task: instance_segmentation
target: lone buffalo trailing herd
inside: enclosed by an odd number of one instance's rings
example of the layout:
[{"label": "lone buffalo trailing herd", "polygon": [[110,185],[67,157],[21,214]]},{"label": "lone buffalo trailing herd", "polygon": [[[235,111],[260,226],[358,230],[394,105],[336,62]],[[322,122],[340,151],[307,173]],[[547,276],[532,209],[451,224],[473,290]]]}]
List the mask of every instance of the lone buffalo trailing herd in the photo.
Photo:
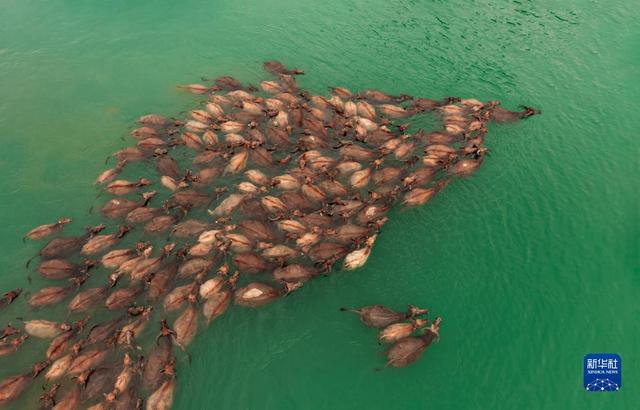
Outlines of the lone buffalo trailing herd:
[{"label": "lone buffalo trailing herd", "polygon": [[[170,409],[176,383],[176,353],[189,347],[199,329],[226,312],[231,303],[246,308],[257,308],[293,293],[308,281],[329,274],[338,263],[342,269],[357,269],[365,264],[393,206],[422,206],[454,179],[474,173],[485,159],[484,140],[489,122],[513,122],[539,113],[528,106],[517,112],[500,108],[499,103],[449,97],[442,100],[388,94],[374,89],[355,93],[344,87],[331,87],[329,96],[314,95],[299,88],[295,77],[305,73],[271,60],[263,66],[273,77],[253,87],[228,76],[179,87],[203,98],[183,119],[150,114],[139,117],[137,127],[130,132],[136,144],[119,150],[108,159],[113,164],[98,176],[99,198],[110,196],[99,208],[99,223],[75,234],[68,234],[72,220],[61,216],[58,221],[36,227],[25,235],[24,240],[47,241],[35,257],[39,283],[49,283],[40,289],[16,289],[0,294],[0,314],[5,315],[0,333],[0,362],[3,368],[19,367],[8,358],[26,348],[33,363],[19,373],[0,381],[0,406],[17,399],[29,389],[41,390],[40,407],[59,409]],[[411,306],[408,312],[398,312],[376,304],[353,310],[367,326],[380,329],[379,342],[389,344],[387,367],[401,367],[413,363],[438,335],[441,319],[425,320],[426,310]],[[440,121],[437,130],[414,129],[410,121],[429,114]],[[21,294],[25,303],[12,304]]]}]

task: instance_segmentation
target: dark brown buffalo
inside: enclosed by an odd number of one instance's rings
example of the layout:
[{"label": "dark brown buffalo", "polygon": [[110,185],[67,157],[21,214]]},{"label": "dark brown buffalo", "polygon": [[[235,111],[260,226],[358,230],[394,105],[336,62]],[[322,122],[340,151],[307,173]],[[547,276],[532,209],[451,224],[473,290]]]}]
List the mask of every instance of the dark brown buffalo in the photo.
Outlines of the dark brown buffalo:
[{"label": "dark brown buffalo", "polygon": [[10,324],[5,327],[5,329],[4,327],[0,333],[0,341],[10,336],[20,333],[20,329],[14,327]]},{"label": "dark brown buffalo", "polygon": [[252,253],[237,253],[233,258],[233,262],[238,270],[242,272],[251,273],[259,273],[263,272],[269,268],[269,263],[259,256]]},{"label": "dark brown buffalo", "polygon": [[184,350],[191,342],[195,336],[198,328],[198,312],[194,304],[190,304],[174,322],[173,328],[176,334],[174,339],[177,345]]},{"label": "dark brown buffalo", "polygon": [[144,388],[148,391],[154,390],[158,385],[162,377],[162,371],[167,363],[171,360],[172,336],[171,334],[164,336],[160,336],[157,340],[157,344],[146,358],[142,375],[142,380]]},{"label": "dark brown buffalo", "polygon": [[71,237],[55,238],[48,242],[39,252],[39,256],[44,259],[50,259],[64,257],[69,255],[81,249],[85,242],[95,235],[102,231],[105,227],[105,225],[99,225],[87,228],[88,233],[84,235]]},{"label": "dark brown buffalo", "polygon": [[14,400],[19,397],[24,390],[28,387],[32,380],[31,373],[26,375],[14,376],[6,378],[0,382],[0,404],[5,404]]},{"label": "dark brown buffalo", "polygon": [[348,244],[357,241],[366,237],[371,233],[369,228],[353,224],[345,224],[336,229],[334,234],[330,235],[329,237],[337,242],[344,244]]},{"label": "dark brown buffalo", "polygon": [[141,400],[138,394],[138,388],[134,387],[131,387],[117,395],[116,399],[113,403],[114,410],[126,410],[137,409],[142,408]]},{"label": "dark brown buffalo", "polygon": [[9,355],[15,353],[24,342],[29,338],[29,334],[26,334],[11,338],[3,338],[0,342],[0,357]]},{"label": "dark brown buffalo", "polygon": [[415,362],[432,342],[439,337],[440,318],[436,318],[435,322],[431,326],[430,328],[426,329],[423,335],[416,337],[408,337],[400,340],[393,345],[386,351],[387,361],[387,367],[404,367]]},{"label": "dark brown buffalo", "polygon": [[76,265],[66,260],[62,259],[50,259],[42,262],[38,268],[38,272],[44,277],[48,279],[52,279],[57,280],[67,278],[71,276],[80,268]]},{"label": "dark brown buffalo", "polygon": [[64,226],[72,221],[70,218],[62,218],[55,223],[51,224],[47,224],[39,226],[33,229],[26,234],[24,238],[27,239],[38,240],[58,232],[61,231]]},{"label": "dark brown buffalo", "polygon": [[205,206],[209,204],[213,199],[207,194],[192,190],[181,190],[183,191],[178,191],[173,194],[173,198],[177,204],[195,207],[196,208]]},{"label": "dark brown buffalo", "polygon": [[189,300],[195,301],[197,294],[197,283],[193,283],[177,287],[170,291],[164,299],[163,304],[164,309],[167,313],[178,309],[183,306],[183,304]]},{"label": "dark brown buffalo", "polygon": [[203,221],[193,219],[189,219],[178,224],[172,229],[172,234],[179,238],[186,238],[199,235],[206,230],[210,228],[211,224]]},{"label": "dark brown buffalo", "polygon": [[104,286],[100,287],[87,289],[83,291],[78,293],[68,304],[68,308],[70,312],[78,312],[85,311],[95,306],[103,300],[106,296],[109,290],[109,286]]},{"label": "dark brown buffalo", "polygon": [[110,193],[114,195],[123,195],[128,194],[135,191],[136,189],[150,185],[153,182],[145,178],[141,178],[137,181],[132,182],[125,180],[119,180],[109,183],[105,190]]},{"label": "dark brown buffalo", "polygon": [[118,159],[119,163],[133,162],[142,160],[148,157],[149,154],[137,147],[127,147],[111,155],[117,159]]},{"label": "dark brown buffalo", "polygon": [[383,329],[379,334],[378,338],[380,343],[392,343],[409,336],[416,330],[426,325],[427,321],[423,319],[417,319],[410,322],[405,322],[395,323],[388,326]]},{"label": "dark brown buffalo", "polygon": [[48,348],[46,354],[46,359],[53,361],[58,359],[73,345],[75,337],[77,336],[77,332],[67,332],[60,335],[53,339]]},{"label": "dark brown buffalo", "polygon": [[208,323],[224,313],[228,307],[231,300],[233,294],[230,289],[223,289],[208,295],[203,305],[203,313]]},{"label": "dark brown buffalo", "polygon": [[173,403],[173,399],[175,387],[175,379],[168,379],[163,382],[158,389],[151,394],[147,400],[147,410],[169,410]]},{"label": "dark brown buffalo", "polygon": [[490,119],[495,122],[502,123],[518,121],[518,120],[530,117],[541,113],[542,112],[534,108],[523,106],[521,107],[523,110],[519,112],[510,111],[498,106],[489,109],[490,111]]},{"label": "dark brown buffalo", "polygon": [[255,220],[248,220],[241,222],[238,226],[241,232],[248,237],[258,241],[271,241],[275,239],[275,236],[273,232],[267,225],[262,222]]},{"label": "dark brown buffalo", "polygon": [[211,269],[213,265],[213,260],[208,259],[204,258],[193,258],[188,260],[181,264],[178,270],[178,276],[181,278],[187,278],[195,276],[201,273],[205,273]]},{"label": "dark brown buffalo", "polygon": [[125,220],[129,223],[134,224],[147,222],[159,215],[162,211],[162,209],[145,206],[141,206],[136,208],[131,211],[126,215]]},{"label": "dark brown buffalo", "polygon": [[230,91],[237,90],[242,88],[242,84],[236,79],[230,76],[222,76],[215,79],[214,83],[219,89],[224,90]]},{"label": "dark brown buffalo", "polygon": [[178,263],[176,260],[172,260],[155,272],[148,281],[147,295],[148,299],[153,301],[157,299],[166,292],[176,276],[178,271]]},{"label": "dark brown buffalo", "polygon": [[86,371],[94,368],[106,359],[110,353],[110,351],[104,348],[97,348],[85,351],[84,351],[73,359],[68,369],[68,373],[73,376],[77,376]]},{"label": "dark brown buffalo", "polygon": [[407,314],[395,311],[387,307],[380,305],[373,305],[355,309],[341,308],[340,311],[349,311],[358,314],[361,321],[367,326],[375,328],[383,328],[395,323],[407,319]]},{"label": "dark brown buffalo", "polygon": [[290,70],[280,62],[275,60],[270,60],[263,64],[264,69],[268,72],[275,75],[285,74],[290,75],[299,75],[304,74],[304,70],[296,68]]},{"label": "dark brown buffalo", "polygon": [[279,281],[294,282],[304,281],[308,280],[312,278],[319,273],[316,269],[312,268],[299,264],[292,264],[287,266],[279,268],[273,271],[273,278]]},{"label": "dark brown buffalo", "polygon": [[101,258],[101,262],[104,267],[109,269],[113,269],[117,268],[127,261],[135,257],[136,255],[136,249],[118,249],[110,251]]},{"label": "dark brown buffalo", "polygon": [[177,217],[173,215],[161,215],[153,218],[148,222],[144,225],[144,231],[149,234],[158,234],[167,230],[177,222]]},{"label": "dark brown buffalo", "polygon": [[160,268],[163,260],[172,252],[175,247],[175,243],[169,243],[162,248],[162,252],[157,256],[153,257],[149,257],[148,253],[143,253],[142,258],[134,263],[136,264],[130,269],[131,281],[136,282],[140,280],[149,278],[151,274],[152,274]]},{"label": "dark brown buffalo", "polygon": [[156,161],[156,167],[159,175],[164,175],[169,176],[175,179],[181,178],[182,174],[178,164],[173,157],[170,156],[166,150],[159,149],[155,151]]},{"label": "dark brown buffalo", "polygon": [[125,316],[121,316],[116,318],[98,325],[92,327],[86,339],[86,343],[90,345],[107,340],[114,335],[119,328],[120,325],[125,318]]},{"label": "dark brown buffalo", "polygon": [[51,363],[48,359],[44,361],[35,363],[32,367],[32,371],[31,375],[33,379],[37,378],[41,372],[45,370]]},{"label": "dark brown buffalo", "polygon": [[116,310],[131,305],[139,294],[142,292],[143,288],[139,287],[124,287],[126,288],[121,288],[113,292],[109,295],[105,301],[105,306],[110,310]]},{"label": "dark brown buffalo", "polygon": [[83,394],[88,400],[93,400],[99,397],[102,399],[104,394],[111,390],[115,379],[114,372],[108,368],[99,368],[92,372],[87,381],[85,387]]},{"label": "dark brown buffalo", "polygon": [[347,253],[347,249],[343,246],[339,244],[332,242],[323,242],[311,249],[309,255],[313,261],[318,262],[331,262],[336,260],[342,257]]},{"label": "dark brown buffalo", "polygon": [[49,287],[41,289],[33,294],[29,298],[27,302],[31,307],[41,307],[50,305],[55,304],[63,300],[74,288],[73,286],[68,286],[64,287],[58,286],[53,287]]},{"label": "dark brown buffalo", "polygon": [[138,120],[139,123],[144,125],[151,126],[164,126],[169,124],[170,120],[163,116],[156,114],[148,114],[140,117]]},{"label": "dark brown buffalo", "polygon": [[123,169],[127,162],[126,160],[122,160],[113,168],[111,168],[104,171],[96,178],[95,184],[104,184],[114,179]]},{"label": "dark brown buffalo", "polygon": [[118,231],[116,233],[101,235],[96,235],[91,238],[82,246],[81,250],[81,254],[90,255],[98,253],[114,245],[126,235],[132,228],[128,226],[124,225],[118,227]]},{"label": "dark brown buffalo", "polygon": [[149,202],[158,192],[152,191],[143,193],[141,202],[120,198],[111,199],[102,207],[101,211],[106,218],[115,219],[124,217],[134,210],[140,207],[146,206]]},{"label": "dark brown buffalo", "polygon": [[[40,396],[39,401],[42,402],[43,407],[48,409],[54,407],[56,403],[56,399],[58,391],[60,387],[60,384],[53,384],[44,394]],[[43,388],[44,390],[44,385]]]},{"label": "dark brown buffalo", "polygon": [[5,293],[4,294],[0,300],[0,309],[9,305],[22,293],[22,290],[23,289],[19,288]]},{"label": "dark brown buffalo", "polygon": [[78,408],[80,403],[81,395],[81,391],[79,386],[74,383],[68,387],[69,390],[63,396],[59,402],[58,401],[52,410],[74,410]]},{"label": "dark brown buffalo", "polygon": [[426,112],[435,110],[438,107],[442,105],[442,103],[431,99],[425,98],[415,98],[411,102],[412,109],[416,112]]}]

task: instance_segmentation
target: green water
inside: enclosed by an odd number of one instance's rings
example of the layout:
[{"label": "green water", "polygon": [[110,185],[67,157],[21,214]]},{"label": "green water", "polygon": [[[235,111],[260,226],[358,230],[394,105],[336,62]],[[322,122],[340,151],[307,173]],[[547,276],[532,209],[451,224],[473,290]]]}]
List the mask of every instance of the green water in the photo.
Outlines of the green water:
[{"label": "green water", "polygon": [[[193,361],[180,357],[176,409],[537,408],[637,408],[640,397],[639,244],[637,119],[640,108],[640,8],[631,0],[606,2],[565,0],[517,1],[408,0],[326,1],[68,1],[2,0],[0,7],[0,239],[0,290],[27,285],[24,261],[37,252],[37,244],[22,245],[20,238],[30,227],[67,215],[76,218],[72,230],[98,220],[86,212],[96,201],[92,180],[104,167],[104,156],[126,145],[124,139],[135,118],[150,111],[173,115],[193,105],[193,98],[175,90],[175,84],[197,82],[201,76],[229,74],[253,83],[262,77],[261,61],[273,58],[307,70],[301,85],[319,93],[329,84],[357,89],[370,87],[436,98],[452,95],[501,100],[508,108],[524,103],[543,109],[544,115],[510,126],[492,126],[487,141],[492,152],[477,175],[451,185],[425,208],[393,212],[365,268],[312,282],[285,300],[258,310],[232,309],[198,336],[190,349]],[[408,303],[424,305],[443,317],[442,338],[411,368],[374,372],[384,361],[373,331],[337,310],[341,306],[356,306],[375,303],[401,308]],[[588,352],[614,352],[623,356],[623,389],[616,394],[590,394],[582,390],[582,358]],[[21,372],[34,360],[26,347],[20,355],[0,359],[0,377]],[[21,300],[10,313],[17,316],[25,304]],[[34,277],[33,289],[44,283]]]}]

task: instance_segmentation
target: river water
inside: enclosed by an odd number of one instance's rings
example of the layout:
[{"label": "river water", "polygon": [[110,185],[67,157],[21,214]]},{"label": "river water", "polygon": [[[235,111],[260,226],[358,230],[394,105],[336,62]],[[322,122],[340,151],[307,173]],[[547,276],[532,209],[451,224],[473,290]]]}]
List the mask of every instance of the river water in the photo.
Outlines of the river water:
[{"label": "river water", "polygon": [[[639,243],[637,118],[640,107],[640,9],[634,1],[543,0],[539,1],[438,0],[270,1],[69,1],[3,0],[0,6],[0,248],[0,289],[28,287],[24,262],[39,249],[19,240],[29,228],[65,215],[73,216],[75,230],[98,219],[87,210],[97,202],[93,179],[104,167],[104,157],[122,147],[135,118],[152,111],[172,116],[193,106],[193,97],[177,91],[175,84],[198,82],[200,77],[228,74],[253,83],[262,78],[261,61],[274,58],[307,71],[300,83],[314,92],[324,92],[327,85],[341,85],[354,89],[377,88],[390,92],[439,98],[451,95],[501,101],[509,109],[525,103],[543,110],[543,115],[516,124],[491,127],[486,143],[492,151],[474,177],[455,182],[424,208],[393,211],[365,268],[314,281],[287,299],[258,310],[232,309],[198,336],[190,349],[192,360],[179,355],[176,409],[543,408],[635,408],[640,398]],[[337,308],[382,303],[400,309],[409,303],[427,306],[443,318],[441,337],[412,368],[373,371],[385,363],[374,332]],[[589,394],[582,389],[582,357],[589,352],[618,352],[624,361],[623,390],[610,394]],[[27,347],[19,355],[0,359],[0,378],[19,372],[33,360]],[[15,316],[25,303],[17,302]],[[33,288],[43,284],[35,276]]]}]

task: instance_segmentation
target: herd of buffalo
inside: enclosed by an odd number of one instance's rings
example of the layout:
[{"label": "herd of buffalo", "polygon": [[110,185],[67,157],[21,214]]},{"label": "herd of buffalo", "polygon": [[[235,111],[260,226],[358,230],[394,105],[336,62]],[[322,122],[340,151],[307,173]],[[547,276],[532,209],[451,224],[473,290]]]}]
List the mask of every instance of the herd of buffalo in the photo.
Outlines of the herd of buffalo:
[{"label": "herd of buffalo", "polygon": [[[385,353],[388,359],[387,366],[394,367],[403,367],[415,362],[433,341],[439,339],[439,330],[442,319],[438,316],[430,326],[426,327],[428,323],[425,319],[415,318],[427,314],[429,310],[411,306],[406,313],[398,312],[382,305],[373,305],[355,309],[340,308],[343,311],[350,311],[356,313],[365,325],[373,328],[382,329],[379,334],[379,343],[394,343]],[[417,331],[422,333],[418,336],[411,336]]]},{"label": "herd of buffalo", "polygon": [[[255,309],[298,290],[306,281],[329,274],[340,261],[342,269],[354,269],[364,265],[392,207],[398,202],[405,206],[423,205],[455,178],[475,172],[485,158],[484,140],[489,122],[511,122],[539,113],[525,106],[521,112],[506,111],[499,103],[449,97],[441,101],[369,90],[357,93],[343,87],[331,87],[329,96],[313,95],[299,88],[295,77],[304,73],[272,60],[263,65],[273,77],[254,87],[228,76],[180,87],[204,98],[182,119],[153,114],[143,115],[131,133],[136,143],[112,154],[113,165],[98,176],[96,183],[109,199],[100,206],[100,223],[74,235],[65,234],[73,220],[66,218],[30,230],[24,239],[49,241],[37,253],[39,282],[48,281],[48,286],[28,291],[17,289],[2,294],[0,305],[5,328],[0,328],[0,368],[18,368],[7,359],[29,344],[30,367],[0,381],[0,406],[18,399],[28,388],[41,389],[40,407],[58,409],[169,409],[172,405],[176,380],[175,349],[187,349],[200,327],[223,315],[231,303]],[[440,317],[429,324],[419,317],[427,312],[413,306],[404,314],[376,305],[355,310],[366,325],[382,329],[379,341],[392,344],[387,352],[388,366],[399,367],[413,363],[438,334]],[[430,132],[412,127],[410,120],[427,114],[439,120],[438,129]],[[18,313],[11,305],[22,293],[29,308]]]}]

